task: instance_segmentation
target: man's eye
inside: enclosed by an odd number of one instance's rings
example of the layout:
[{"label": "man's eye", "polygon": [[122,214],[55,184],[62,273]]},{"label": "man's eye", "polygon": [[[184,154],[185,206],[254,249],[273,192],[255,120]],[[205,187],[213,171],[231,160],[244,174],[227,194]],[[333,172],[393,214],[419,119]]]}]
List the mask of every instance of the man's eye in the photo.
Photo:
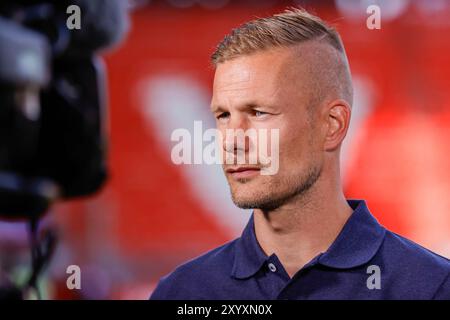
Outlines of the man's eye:
[{"label": "man's eye", "polygon": [[229,117],[230,113],[228,112],[225,112],[221,113],[215,118],[220,119],[221,119]]},{"label": "man's eye", "polygon": [[260,117],[268,113],[265,112],[256,110],[255,111],[254,113],[255,117]]}]

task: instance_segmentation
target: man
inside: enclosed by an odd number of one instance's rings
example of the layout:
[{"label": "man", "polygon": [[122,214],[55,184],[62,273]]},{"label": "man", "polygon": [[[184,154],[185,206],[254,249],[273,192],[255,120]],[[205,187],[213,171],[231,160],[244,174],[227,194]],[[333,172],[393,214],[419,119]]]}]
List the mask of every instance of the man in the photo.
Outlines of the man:
[{"label": "man", "polygon": [[[341,144],[347,132],[350,120],[353,94],[350,71],[343,45],[337,32],[317,17],[299,9],[292,9],[276,15],[251,21],[236,29],[221,42],[211,58],[216,68],[211,106],[221,133],[231,129],[279,129],[279,169],[276,174],[268,175],[261,174],[265,167],[261,164],[255,165],[228,163],[223,165],[234,203],[241,208],[253,208],[253,213],[241,237],[181,266],[160,281],[151,298],[156,299],[450,299],[450,264],[449,260],[387,230],[376,221],[363,200],[346,200],[341,187],[339,157]],[[240,146],[224,134],[223,150],[227,153],[249,152],[249,143]]]}]

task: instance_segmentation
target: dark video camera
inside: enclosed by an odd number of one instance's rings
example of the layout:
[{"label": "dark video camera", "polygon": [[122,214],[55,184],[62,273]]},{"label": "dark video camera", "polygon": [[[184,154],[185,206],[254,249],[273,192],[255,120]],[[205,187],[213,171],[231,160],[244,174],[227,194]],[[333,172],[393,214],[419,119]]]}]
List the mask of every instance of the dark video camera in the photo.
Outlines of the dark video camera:
[{"label": "dark video camera", "polygon": [[[97,51],[118,43],[128,29],[127,15],[124,1],[116,0],[40,1],[22,0],[18,1],[3,1],[0,5],[0,217],[13,218],[37,218],[46,212],[51,203],[56,200],[92,194],[100,188],[108,176],[106,160],[107,150],[106,129],[107,125],[105,71]],[[70,16],[69,7],[74,5],[79,9],[80,19],[78,28],[71,29],[68,23]]]}]

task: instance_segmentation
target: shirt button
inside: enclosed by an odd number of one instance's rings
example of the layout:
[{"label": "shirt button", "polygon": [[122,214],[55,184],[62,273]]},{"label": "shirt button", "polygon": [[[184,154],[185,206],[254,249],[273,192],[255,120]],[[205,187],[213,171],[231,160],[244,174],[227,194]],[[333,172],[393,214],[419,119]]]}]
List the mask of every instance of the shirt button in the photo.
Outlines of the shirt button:
[{"label": "shirt button", "polygon": [[270,271],[274,272],[278,271],[277,270],[276,266],[272,263],[269,263],[268,266],[270,270]]}]

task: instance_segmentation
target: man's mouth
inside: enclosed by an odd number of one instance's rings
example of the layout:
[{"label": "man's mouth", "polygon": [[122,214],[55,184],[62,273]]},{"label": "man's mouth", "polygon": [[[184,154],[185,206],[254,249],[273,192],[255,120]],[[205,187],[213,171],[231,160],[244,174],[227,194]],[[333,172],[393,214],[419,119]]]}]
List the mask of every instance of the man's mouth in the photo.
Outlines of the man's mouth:
[{"label": "man's mouth", "polygon": [[226,173],[229,174],[235,179],[249,178],[260,174],[261,167],[249,166],[241,166],[239,167],[226,168]]}]

